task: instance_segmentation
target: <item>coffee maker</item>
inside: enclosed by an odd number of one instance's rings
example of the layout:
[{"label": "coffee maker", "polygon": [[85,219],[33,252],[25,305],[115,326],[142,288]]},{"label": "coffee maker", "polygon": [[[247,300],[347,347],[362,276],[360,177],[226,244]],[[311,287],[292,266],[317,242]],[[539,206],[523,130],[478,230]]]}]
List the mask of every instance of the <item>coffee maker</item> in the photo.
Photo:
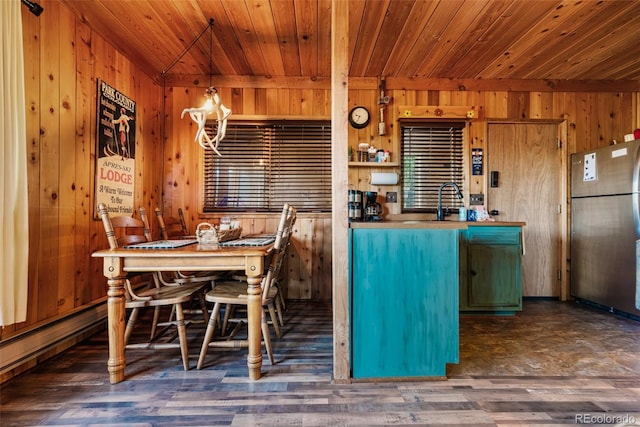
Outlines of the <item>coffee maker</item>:
[{"label": "coffee maker", "polygon": [[369,191],[365,193],[366,200],[363,211],[363,215],[364,221],[370,222],[371,221],[382,221],[382,207],[380,203],[377,203],[377,192]]},{"label": "coffee maker", "polygon": [[349,189],[348,192],[348,217],[350,222],[355,221],[362,221],[363,207],[363,202],[362,204],[363,196],[362,191]]}]

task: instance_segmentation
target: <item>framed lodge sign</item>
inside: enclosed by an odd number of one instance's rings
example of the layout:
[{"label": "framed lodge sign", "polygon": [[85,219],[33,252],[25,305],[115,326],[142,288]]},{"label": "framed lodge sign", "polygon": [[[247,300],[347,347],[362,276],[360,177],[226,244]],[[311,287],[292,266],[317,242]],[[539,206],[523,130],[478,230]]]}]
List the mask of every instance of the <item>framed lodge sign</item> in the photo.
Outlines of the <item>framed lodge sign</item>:
[{"label": "framed lodge sign", "polygon": [[97,79],[97,122],[96,153],[94,218],[98,219],[97,204],[105,203],[110,216],[132,216],[134,206],[135,148],[136,109],[136,103],[130,98],[100,79]]}]

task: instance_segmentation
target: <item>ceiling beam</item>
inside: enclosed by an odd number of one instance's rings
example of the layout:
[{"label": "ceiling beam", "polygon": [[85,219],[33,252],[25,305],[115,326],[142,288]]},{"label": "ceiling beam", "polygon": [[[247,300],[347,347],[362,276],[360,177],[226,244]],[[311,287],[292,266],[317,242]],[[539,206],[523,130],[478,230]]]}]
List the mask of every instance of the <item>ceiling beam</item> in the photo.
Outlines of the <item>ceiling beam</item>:
[{"label": "ceiling beam", "polygon": [[[428,78],[401,78],[387,77],[385,81],[387,90],[438,90],[461,91],[554,92],[635,92],[640,91],[640,81],[594,80],[538,80],[500,79],[450,79]],[[166,87],[208,87],[211,79],[215,87],[251,88],[331,89],[331,77],[292,77],[238,76],[214,76],[210,79],[209,75],[166,75]],[[378,89],[379,77],[349,77],[349,89]],[[157,80],[158,84],[162,84],[162,80]]]}]

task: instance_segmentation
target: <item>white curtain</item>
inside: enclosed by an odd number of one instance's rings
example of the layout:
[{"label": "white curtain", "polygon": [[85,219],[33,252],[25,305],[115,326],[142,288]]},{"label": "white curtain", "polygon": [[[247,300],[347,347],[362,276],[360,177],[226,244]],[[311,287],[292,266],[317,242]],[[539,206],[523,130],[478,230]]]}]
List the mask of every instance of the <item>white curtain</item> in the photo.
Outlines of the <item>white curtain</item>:
[{"label": "white curtain", "polygon": [[0,20],[1,36],[0,41],[2,53],[0,61],[0,135],[1,139],[0,158],[1,177],[0,188],[0,326],[9,325],[26,320],[28,279],[28,203],[26,141],[26,121],[21,6],[20,0],[0,0]]}]

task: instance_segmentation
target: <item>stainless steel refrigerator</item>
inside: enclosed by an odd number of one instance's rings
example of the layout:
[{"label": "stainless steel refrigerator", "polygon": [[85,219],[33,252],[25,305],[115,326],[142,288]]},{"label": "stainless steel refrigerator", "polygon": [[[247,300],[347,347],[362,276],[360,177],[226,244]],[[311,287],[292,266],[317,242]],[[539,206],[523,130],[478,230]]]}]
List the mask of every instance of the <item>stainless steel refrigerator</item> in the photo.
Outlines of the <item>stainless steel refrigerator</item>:
[{"label": "stainless steel refrigerator", "polygon": [[571,155],[571,296],[603,306],[611,311],[619,311],[640,317],[640,308],[636,306],[638,288],[636,260],[640,257],[636,252],[636,242],[640,237],[640,176],[640,139]]}]

